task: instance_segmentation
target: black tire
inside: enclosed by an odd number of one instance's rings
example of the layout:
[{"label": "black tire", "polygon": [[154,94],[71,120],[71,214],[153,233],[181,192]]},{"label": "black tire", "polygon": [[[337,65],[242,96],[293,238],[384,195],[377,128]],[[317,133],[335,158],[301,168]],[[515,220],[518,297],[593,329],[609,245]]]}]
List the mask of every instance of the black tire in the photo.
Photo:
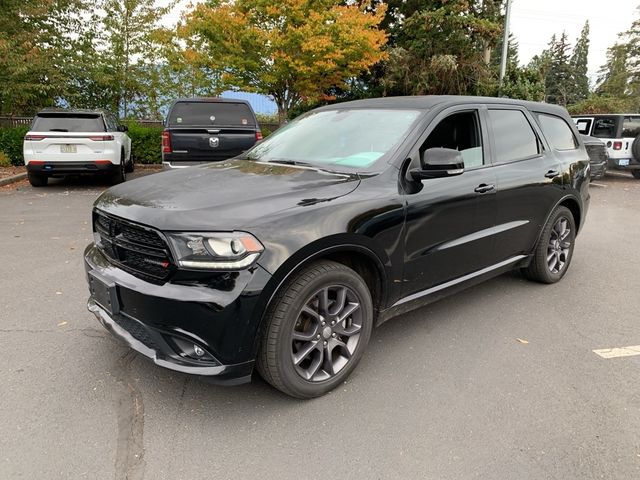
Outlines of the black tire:
[{"label": "black tire", "polygon": [[634,158],[638,161],[640,161],[640,135],[638,135],[634,140],[631,147],[632,154]]},{"label": "black tire", "polygon": [[[529,266],[523,269],[523,273],[528,279],[542,283],[550,284],[558,282],[565,274],[569,268],[573,253],[575,242],[576,229],[573,215],[569,209],[563,206],[559,206],[553,212],[543,230]],[[566,227],[570,230],[565,238],[559,238],[558,224],[566,221]],[[568,249],[560,248],[568,242]],[[558,261],[555,267],[551,267],[554,260]]]},{"label": "black tire", "polygon": [[631,172],[634,178],[636,179],[640,179],[640,169],[636,169],[638,170],[631,170]]},{"label": "black tire", "polygon": [[[341,384],[358,364],[368,343],[373,326],[373,309],[371,295],[365,282],[355,271],[341,264],[331,261],[318,261],[296,274],[278,292],[267,312],[256,364],[258,372],[271,385],[290,396],[305,399],[321,396]],[[312,331],[310,339],[298,341],[294,337],[294,331],[299,334],[308,334],[298,330],[301,320],[308,312],[307,308],[314,299],[318,300],[316,329]],[[303,377],[300,371],[304,361],[314,362],[313,355],[321,366],[316,368],[319,373],[315,378],[308,379]],[[338,308],[336,316],[320,315],[320,296],[324,290],[329,292],[325,298],[325,305]],[[294,360],[300,344],[315,345],[305,360],[296,366]],[[341,303],[346,310],[340,310],[338,295],[331,301],[330,288],[346,291]],[[340,354],[355,338],[356,342],[347,359]],[[340,319],[340,312],[345,312],[356,304],[356,309],[345,315],[343,321],[330,322],[331,318]],[[357,332],[343,335],[348,329]],[[325,374],[329,377],[323,380],[320,374]],[[342,363],[335,372],[338,361]],[[348,298],[359,300],[352,303]],[[355,325],[356,314],[359,325]]]},{"label": "black tire", "polygon": [[48,183],[48,177],[49,176],[30,173],[28,173],[28,179],[31,186],[36,187],[43,187],[47,185]]},{"label": "black tire", "polygon": [[111,175],[110,180],[111,185],[116,185],[122,183],[126,181],[126,164],[124,156],[124,152],[122,151],[119,165],[116,167],[116,171]]},{"label": "black tire", "polygon": [[130,173],[134,172],[135,167],[134,162],[134,158],[132,153],[130,153],[129,161],[126,164],[126,173]]}]

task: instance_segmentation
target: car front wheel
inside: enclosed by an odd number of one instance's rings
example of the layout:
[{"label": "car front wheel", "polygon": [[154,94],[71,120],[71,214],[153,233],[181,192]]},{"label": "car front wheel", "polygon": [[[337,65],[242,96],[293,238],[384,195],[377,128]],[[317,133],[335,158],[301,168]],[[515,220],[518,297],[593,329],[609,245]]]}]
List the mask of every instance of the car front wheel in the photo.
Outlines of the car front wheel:
[{"label": "car front wheel", "polygon": [[563,205],[555,209],[544,228],[530,264],[524,271],[525,276],[532,280],[549,284],[559,281],[565,274],[571,262],[575,241],[576,229],[574,217],[570,210]]},{"label": "car front wheel", "polygon": [[325,394],[343,382],[353,370],[361,358],[370,338],[373,325],[373,309],[371,295],[365,282],[355,271],[341,264],[330,261],[321,261],[311,265],[299,273],[283,287],[268,310],[265,328],[259,351],[257,366],[259,372],[266,381],[286,394],[299,398],[311,398]]}]

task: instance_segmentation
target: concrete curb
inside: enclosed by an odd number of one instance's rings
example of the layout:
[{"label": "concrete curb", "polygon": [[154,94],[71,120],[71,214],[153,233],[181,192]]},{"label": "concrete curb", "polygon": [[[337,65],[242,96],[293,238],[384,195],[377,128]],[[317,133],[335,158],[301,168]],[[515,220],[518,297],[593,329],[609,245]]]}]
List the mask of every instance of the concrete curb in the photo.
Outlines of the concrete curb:
[{"label": "concrete curb", "polygon": [[25,172],[13,176],[7,177],[3,179],[0,179],[0,186],[3,186],[11,184],[27,178],[27,173]]}]

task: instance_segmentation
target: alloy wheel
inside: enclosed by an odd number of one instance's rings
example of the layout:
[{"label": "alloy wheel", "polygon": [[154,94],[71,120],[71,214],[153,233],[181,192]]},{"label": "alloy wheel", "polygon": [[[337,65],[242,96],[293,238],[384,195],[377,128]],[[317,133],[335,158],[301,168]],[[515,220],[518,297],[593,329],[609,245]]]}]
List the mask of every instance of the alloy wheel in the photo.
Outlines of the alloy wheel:
[{"label": "alloy wheel", "polygon": [[571,246],[570,235],[571,233],[569,221],[566,217],[561,216],[556,221],[551,231],[547,251],[547,264],[550,272],[554,274],[559,274],[564,268],[569,258]]},{"label": "alloy wheel", "polygon": [[313,382],[325,381],[339,373],[351,359],[358,345],[362,326],[362,315],[361,300],[353,290],[343,285],[331,285],[323,288],[309,297],[304,304],[294,324],[291,340],[291,358],[296,371],[303,379]]}]

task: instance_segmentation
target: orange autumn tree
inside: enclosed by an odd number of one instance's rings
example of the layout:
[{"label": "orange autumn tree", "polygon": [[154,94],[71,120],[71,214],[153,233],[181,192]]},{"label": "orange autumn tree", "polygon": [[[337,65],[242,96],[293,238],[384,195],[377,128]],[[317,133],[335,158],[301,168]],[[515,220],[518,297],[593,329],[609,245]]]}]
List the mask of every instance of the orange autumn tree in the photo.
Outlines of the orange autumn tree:
[{"label": "orange autumn tree", "polygon": [[386,33],[378,28],[385,14],[384,6],[373,13],[366,9],[367,2],[353,2],[346,5],[336,0],[282,0],[275,2],[268,0],[217,0],[197,5],[186,15],[178,29],[178,33],[183,39],[197,40],[198,50],[187,49],[184,56],[187,61],[219,71],[224,85],[272,96],[277,104],[280,123],[286,119],[290,110],[304,100],[315,100],[321,98],[324,92],[332,87],[346,88],[346,80],[360,74],[385,57],[382,49],[386,42]]}]

